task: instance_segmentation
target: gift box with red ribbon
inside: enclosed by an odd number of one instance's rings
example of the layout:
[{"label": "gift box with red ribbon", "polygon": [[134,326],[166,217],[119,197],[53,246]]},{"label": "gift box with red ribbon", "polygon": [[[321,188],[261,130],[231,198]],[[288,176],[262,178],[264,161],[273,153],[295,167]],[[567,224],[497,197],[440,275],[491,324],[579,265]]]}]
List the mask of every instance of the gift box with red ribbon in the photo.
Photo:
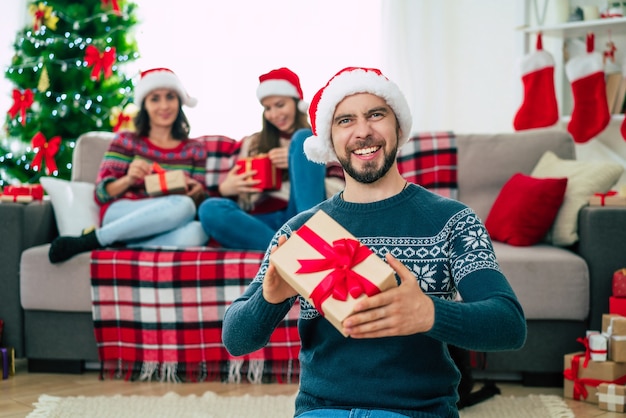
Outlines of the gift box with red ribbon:
[{"label": "gift box with red ribbon", "polygon": [[2,201],[24,203],[32,202],[34,200],[42,200],[44,193],[43,188],[41,184],[34,184],[30,185],[23,185],[17,186],[13,185],[5,186],[0,197],[1,202]]},{"label": "gift box with red ribbon", "polygon": [[359,300],[396,286],[397,283],[393,269],[323,211],[318,211],[282,245],[270,257],[270,261],[285,280],[345,336],[342,323],[353,311],[355,303]]},{"label": "gift box with red ribbon", "polygon": [[603,383],[622,385],[626,384],[626,363],[621,363],[610,361],[594,361],[587,358],[584,352],[578,352],[564,355],[564,397],[587,402],[597,404],[599,400],[598,395],[598,386]]},{"label": "gift box with red ribbon", "polygon": [[157,164],[155,162],[152,167],[155,174],[150,174],[144,178],[146,193],[151,196],[157,196],[171,194],[183,194],[186,190],[186,182],[184,170],[173,170],[167,171]]},{"label": "gift box with red ribbon", "polygon": [[626,386],[606,383],[601,383],[598,387],[597,393],[598,397],[598,407],[601,409],[614,412],[625,412],[626,394]]},{"label": "gift box with red ribbon", "polygon": [[621,194],[616,191],[610,191],[606,193],[596,193],[591,197],[589,201],[589,205],[594,206],[626,206],[626,196]]},{"label": "gift box with red ribbon", "polygon": [[253,186],[261,190],[277,190],[281,188],[282,182],[282,170],[279,168],[274,166],[269,158],[266,154],[261,154],[257,156],[244,158],[237,161],[236,164],[239,167],[238,174],[245,173],[255,169],[257,172],[252,178],[255,180],[260,180],[260,184]]}]

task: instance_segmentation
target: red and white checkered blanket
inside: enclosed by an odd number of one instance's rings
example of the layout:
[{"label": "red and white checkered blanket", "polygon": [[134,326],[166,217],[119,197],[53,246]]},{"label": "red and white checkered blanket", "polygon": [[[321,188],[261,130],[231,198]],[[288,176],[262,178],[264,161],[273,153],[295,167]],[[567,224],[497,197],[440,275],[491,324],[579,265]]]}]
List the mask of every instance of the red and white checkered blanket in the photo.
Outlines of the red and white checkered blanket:
[{"label": "red and white checkered blanket", "polygon": [[273,381],[297,381],[299,374],[298,354],[300,345],[297,328],[298,304],[294,307],[273,334],[269,343],[266,347],[252,354],[236,358],[229,355],[221,341],[222,318],[226,307],[242,293],[256,273],[263,255],[259,252],[233,251],[204,247],[184,251],[111,249],[93,251],[91,261],[92,308],[95,334],[102,366],[102,377],[122,377],[126,379],[184,381],[221,380],[238,382],[245,373],[252,382]]}]

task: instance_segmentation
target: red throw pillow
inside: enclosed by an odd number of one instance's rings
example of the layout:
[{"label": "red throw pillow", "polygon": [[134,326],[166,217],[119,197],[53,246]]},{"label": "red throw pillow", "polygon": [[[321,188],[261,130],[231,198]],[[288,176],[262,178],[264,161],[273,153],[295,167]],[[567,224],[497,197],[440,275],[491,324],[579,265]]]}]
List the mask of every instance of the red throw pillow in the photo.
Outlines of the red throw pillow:
[{"label": "red throw pillow", "polygon": [[536,178],[520,173],[516,173],[503,186],[490,211],[485,222],[485,226],[493,240],[502,242],[517,246],[529,246],[538,243],[547,233],[554,221],[563,202],[567,184],[567,178]]}]

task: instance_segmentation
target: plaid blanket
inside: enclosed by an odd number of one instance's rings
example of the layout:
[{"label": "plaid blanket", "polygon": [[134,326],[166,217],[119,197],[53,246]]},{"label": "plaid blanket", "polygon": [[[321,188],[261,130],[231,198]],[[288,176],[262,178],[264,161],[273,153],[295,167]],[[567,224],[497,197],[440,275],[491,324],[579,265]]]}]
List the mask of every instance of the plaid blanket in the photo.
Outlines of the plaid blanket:
[{"label": "plaid blanket", "polygon": [[238,382],[244,374],[254,383],[266,381],[297,381],[299,374],[298,354],[300,345],[297,327],[299,308],[296,304],[274,333],[266,347],[243,357],[232,357],[225,349],[221,340],[221,328],[224,311],[231,302],[242,293],[256,273],[263,255],[261,252],[245,252],[202,247],[184,251],[108,249],[92,251],[91,263],[92,310],[95,334],[102,367],[101,377],[122,377],[128,380],[149,380],[190,381],[219,380]]},{"label": "plaid blanket", "polygon": [[457,151],[455,138],[452,132],[434,132],[430,133],[419,133],[412,136],[405,146],[401,148],[398,158],[398,168],[405,178],[409,181],[422,186],[440,195],[451,198],[456,199],[458,195],[457,172]]}]

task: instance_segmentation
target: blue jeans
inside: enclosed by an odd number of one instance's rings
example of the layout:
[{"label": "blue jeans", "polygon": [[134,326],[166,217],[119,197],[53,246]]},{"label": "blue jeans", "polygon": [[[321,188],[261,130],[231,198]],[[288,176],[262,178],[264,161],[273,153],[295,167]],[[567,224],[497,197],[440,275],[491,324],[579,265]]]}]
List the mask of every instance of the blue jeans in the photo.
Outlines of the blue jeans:
[{"label": "blue jeans", "polygon": [[170,195],[137,200],[125,199],[120,199],[112,203],[106,211],[100,228],[96,230],[96,236],[101,246],[108,246],[117,242],[125,243],[129,247],[141,247],[160,246],[180,248],[205,245],[209,239],[199,221],[195,221],[196,209],[194,202],[190,197],[182,195]]},{"label": "blue jeans", "polygon": [[308,411],[296,416],[296,418],[406,418],[406,416],[398,413],[381,410],[357,409],[348,410],[334,409],[316,409],[314,410]]},{"label": "blue jeans", "polygon": [[289,148],[289,165],[290,197],[286,209],[274,212],[259,214],[250,214],[242,210],[231,198],[210,198],[205,200],[198,209],[198,215],[201,223],[207,234],[226,248],[265,251],[276,231],[287,221],[299,212],[309,209],[324,200],[326,196],[324,182],[326,166],[322,164],[313,163],[307,159],[303,149],[304,140],[312,134],[310,129],[301,129],[293,134]]}]

